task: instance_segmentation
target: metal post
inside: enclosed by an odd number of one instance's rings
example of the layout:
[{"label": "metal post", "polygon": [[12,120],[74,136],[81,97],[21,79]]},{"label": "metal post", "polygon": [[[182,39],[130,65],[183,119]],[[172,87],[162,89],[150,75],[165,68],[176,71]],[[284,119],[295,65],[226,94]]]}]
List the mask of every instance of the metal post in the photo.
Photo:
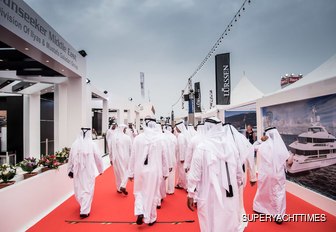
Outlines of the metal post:
[{"label": "metal post", "polygon": [[46,151],[45,155],[48,155],[48,138],[46,138]]}]

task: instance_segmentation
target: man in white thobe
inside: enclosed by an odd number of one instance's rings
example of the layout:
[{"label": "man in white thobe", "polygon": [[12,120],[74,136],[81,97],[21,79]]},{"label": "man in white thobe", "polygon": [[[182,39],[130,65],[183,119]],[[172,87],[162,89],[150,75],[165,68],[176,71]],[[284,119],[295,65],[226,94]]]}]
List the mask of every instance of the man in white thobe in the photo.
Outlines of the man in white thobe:
[{"label": "man in white thobe", "polygon": [[243,185],[239,186],[240,211],[239,215],[240,221],[239,231],[243,231],[247,226],[248,222],[243,220],[243,217],[246,213],[244,207],[243,195],[244,187],[246,186],[247,178],[247,170],[249,170],[250,178],[249,177],[251,186],[255,185],[256,181],[257,181],[255,165],[254,158],[254,149],[252,145],[242,133],[241,133],[234,127],[230,123],[226,123],[223,125],[224,137],[226,142],[234,144],[238,152],[236,153],[237,159],[241,164],[243,173],[244,173],[243,178]]},{"label": "man in white thobe", "polygon": [[[162,127],[160,122],[157,122],[156,125],[155,130],[162,141],[163,151],[164,156],[167,161],[167,164],[170,172],[169,160],[168,153],[168,144],[165,136],[163,133]],[[162,208],[161,207],[161,203],[166,196],[166,179],[168,178],[162,178],[164,177],[160,178],[160,200],[157,206],[158,209]]]},{"label": "man in white thobe", "polygon": [[80,206],[80,217],[85,218],[89,216],[91,208],[92,198],[93,200],[95,182],[96,172],[96,168],[98,169],[98,173],[103,174],[103,164],[101,154],[98,150],[97,146],[92,140],[92,136],[90,128],[82,128],[80,135],[75,141],[72,145],[70,151],[68,165],[68,169],[67,167],[69,177],[73,179],[74,187],[74,191],[75,197]]},{"label": "man in white thobe", "polygon": [[146,126],[143,133],[139,135],[134,139],[131,158],[129,166],[129,176],[131,180],[134,178],[134,187],[135,205],[134,212],[137,217],[136,223],[140,225],[144,222],[152,226],[157,220],[157,207],[160,201],[161,196],[160,193],[160,182],[162,178],[168,178],[168,165],[166,157],[164,153],[164,145],[162,139],[155,128],[156,124],[155,119],[149,118],[145,119]]},{"label": "man in white thobe", "polygon": [[169,175],[167,180],[166,189],[166,193],[170,195],[174,193],[175,187],[175,177],[176,163],[177,141],[176,136],[172,134],[172,128],[169,124],[164,127],[164,137],[166,141],[167,145],[167,154],[169,170]]},{"label": "man in white thobe", "polygon": [[109,147],[111,148],[111,152],[109,153],[110,163],[113,167],[115,178],[115,182],[118,193],[123,193],[126,195],[128,195],[126,188],[128,177],[127,171],[130,157],[131,155],[132,145],[131,138],[123,132],[126,130],[126,125],[122,124],[117,127],[115,134],[110,137],[110,143]]},{"label": "man in white thobe", "polygon": [[239,193],[238,186],[242,184],[242,173],[234,153],[235,148],[232,144],[226,143],[223,139],[223,132],[221,122],[218,118],[213,117],[205,120],[205,125],[207,128],[206,139],[196,147],[188,175],[188,205],[189,209],[194,210],[195,195],[197,195],[197,210],[201,232],[234,232],[238,231],[239,223]]},{"label": "man in white thobe", "polygon": [[192,124],[189,124],[187,129],[191,137],[191,138],[195,136],[197,133],[197,132]]},{"label": "man in white thobe", "polygon": [[110,142],[113,135],[114,137],[115,132],[116,134],[117,123],[113,122],[108,130],[107,129],[106,136],[106,141],[108,149],[109,154],[111,153]]},{"label": "man in white thobe", "polygon": [[186,189],[187,187],[186,178],[186,174],[184,168],[184,164],[188,146],[190,142],[191,137],[185,126],[183,121],[181,121],[175,125],[176,130],[178,134],[177,137],[177,145],[178,149],[177,156],[177,183],[176,188],[181,189]]},{"label": "man in white thobe", "polygon": [[258,170],[258,184],[256,193],[253,204],[253,210],[258,213],[273,215],[276,222],[281,224],[286,208],[286,197],[285,180],[286,182],[285,170],[286,162],[289,157],[289,153],[279,133],[275,127],[265,129],[265,133],[267,140],[258,145],[257,151],[260,159]]},{"label": "man in white thobe", "polygon": [[196,134],[192,137],[188,146],[187,150],[184,164],[184,168],[186,173],[189,171],[191,162],[193,156],[194,150],[195,150],[197,145],[202,142],[202,141],[205,137],[205,129],[204,124],[198,124],[196,128],[197,128]]}]

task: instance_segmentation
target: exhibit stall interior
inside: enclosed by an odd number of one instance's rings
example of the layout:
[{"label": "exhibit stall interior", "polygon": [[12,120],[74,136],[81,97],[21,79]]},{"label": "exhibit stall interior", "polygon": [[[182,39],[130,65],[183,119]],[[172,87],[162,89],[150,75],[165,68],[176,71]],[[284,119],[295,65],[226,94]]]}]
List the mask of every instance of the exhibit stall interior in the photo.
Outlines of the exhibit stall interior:
[{"label": "exhibit stall interior", "polygon": [[[1,223],[1,231],[24,231],[73,194],[72,182],[67,176],[66,158],[61,162],[58,158],[67,153],[83,127],[92,128],[93,121],[97,129],[103,131],[107,129],[107,112],[108,98],[106,94],[94,87],[93,83],[87,82],[86,69],[85,51],[74,48],[64,39],[33,10],[24,1],[0,1],[0,7],[5,15],[0,22],[0,150],[0,165],[10,165],[21,164],[16,169],[16,176],[10,181],[12,185],[0,189],[0,199],[2,199],[2,208],[7,209],[0,212]],[[50,158],[53,153],[59,163],[58,167],[53,167],[48,171],[42,172],[43,168],[35,165],[37,161],[41,161],[44,156]],[[93,118],[91,105],[92,98],[98,99],[104,103],[99,116]],[[95,140],[103,157],[105,153],[104,138],[100,137]],[[34,170],[25,171],[27,167],[21,161],[34,161]],[[32,174],[29,179],[25,179],[27,174]],[[21,17],[23,12],[26,17]]]}]

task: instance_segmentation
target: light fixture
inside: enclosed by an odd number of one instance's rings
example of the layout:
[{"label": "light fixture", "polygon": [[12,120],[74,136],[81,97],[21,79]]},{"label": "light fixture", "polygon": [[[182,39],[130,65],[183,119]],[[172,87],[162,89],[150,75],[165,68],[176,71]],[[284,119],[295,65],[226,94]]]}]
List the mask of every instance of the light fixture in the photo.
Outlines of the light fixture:
[{"label": "light fixture", "polygon": [[107,94],[109,92],[105,90],[104,93],[105,94]]},{"label": "light fixture", "polygon": [[82,57],[86,57],[87,56],[87,52],[86,54],[85,50],[80,50],[79,53],[80,55],[81,53]]},{"label": "light fixture", "polygon": [[26,47],[25,50],[28,51],[30,49]]},{"label": "light fixture", "polygon": [[89,84],[91,82],[90,79],[86,78],[86,84]]}]

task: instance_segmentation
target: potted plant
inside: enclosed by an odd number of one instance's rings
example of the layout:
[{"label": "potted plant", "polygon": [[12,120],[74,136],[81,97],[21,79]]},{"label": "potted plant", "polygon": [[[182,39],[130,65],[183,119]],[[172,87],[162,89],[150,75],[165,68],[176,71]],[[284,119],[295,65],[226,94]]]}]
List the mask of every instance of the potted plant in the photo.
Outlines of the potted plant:
[{"label": "potted plant", "polygon": [[57,161],[63,164],[64,162],[65,164],[68,160],[70,149],[66,147],[62,149],[62,150],[55,153]]},{"label": "potted plant", "polygon": [[24,174],[24,178],[26,179],[33,176],[37,174],[36,172],[32,172],[38,167],[38,162],[36,158],[34,157],[30,157],[26,158],[18,164],[21,168],[24,171],[28,173]]},{"label": "potted plant", "polygon": [[39,160],[38,164],[43,166],[44,167],[40,170],[43,172],[46,171],[50,169],[57,169],[61,164],[62,163],[58,162],[55,155],[44,155],[46,156],[41,156],[43,157]]},{"label": "potted plant", "polygon": [[15,181],[9,181],[14,178],[16,174],[16,170],[12,165],[6,164],[1,164],[0,167],[0,177],[2,181],[0,184],[0,188],[2,188],[11,185],[15,183]]}]

